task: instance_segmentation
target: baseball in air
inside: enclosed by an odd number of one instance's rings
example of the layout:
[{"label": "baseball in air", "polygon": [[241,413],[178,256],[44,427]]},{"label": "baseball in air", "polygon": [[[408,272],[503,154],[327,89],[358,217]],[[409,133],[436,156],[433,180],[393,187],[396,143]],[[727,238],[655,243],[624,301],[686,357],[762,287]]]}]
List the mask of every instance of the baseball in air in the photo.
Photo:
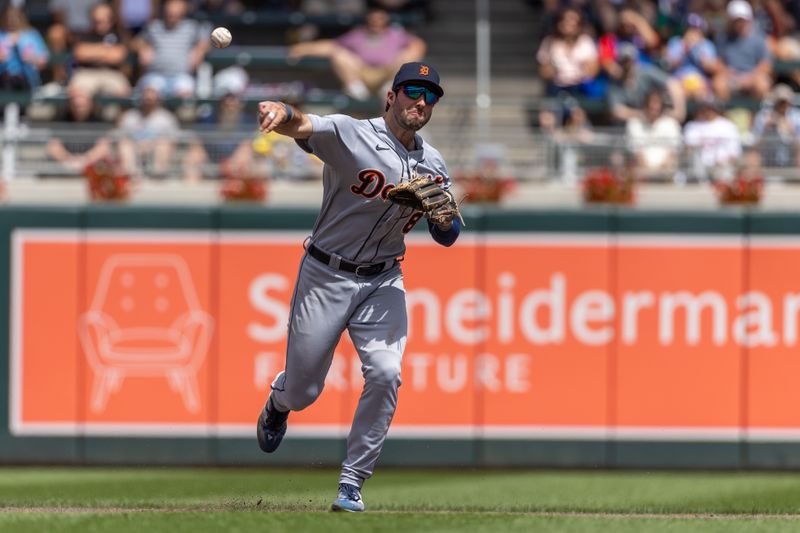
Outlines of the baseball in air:
[{"label": "baseball in air", "polygon": [[231,44],[232,36],[228,29],[224,27],[217,27],[212,31],[211,36],[211,41],[214,46],[218,48],[224,48]]}]

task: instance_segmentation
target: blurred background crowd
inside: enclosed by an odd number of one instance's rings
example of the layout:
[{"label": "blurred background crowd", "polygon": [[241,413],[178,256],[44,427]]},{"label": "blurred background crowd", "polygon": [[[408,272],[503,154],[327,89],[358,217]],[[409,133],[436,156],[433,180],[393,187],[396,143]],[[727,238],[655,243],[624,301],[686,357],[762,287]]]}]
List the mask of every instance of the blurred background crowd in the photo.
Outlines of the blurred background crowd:
[{"label": "blurred background crowd", "polygon": [[[425,3],[412,0],[314,0],[260,1],[230,0],[51,0],[42,2],[13,0],[4,2],[0,19],[0,88],[8,104],[16,95],[29,97],[22,109],[24,124],[47,126],[46,156],[51,164],[42,175],[74,175],[96,160],[110,158],[120,161],[126,173],[135,178],[202,180],[230,172],[281,179],[315,180],[321,176],[321,163],[278,134],[264,136],[255,132],[254,105],[257,100],[276,96],[302,107],[309,87],[299,82],[270,83],[269,76],[257,80],[234,58],[218,69],[208,63],[211,46],[209,38],[213,26],[250,20],[251,31],[233,31],[238,43],[274,44],[257,49],[268,56],[274,47],[288,64],[310,56],[327,62],[340,81],[339,92],[355,102],[368,101],[385,89],[400,63],[424,58],[426,44],[396,22],[408,14],[424,17]],[[275,18],[309,15],[305,23],[270,24],[271,39],[258,39],[258,17]]]},{"label": "blurred background crowd", "polygon": [[[588,167],[605,166],[632,168],[641,179],[680,184],[728,180],[744,171],[794,180],[800,157],[800,113],[794,105],[800,85],[800,1],[793,0],[499,0],[490,3],[506,15],[493,23],[492,81],[502,94],[493,96],[488,130],[475,124],[475,8],[453,0],[4,0],[0,20],[0,101],[22,103],[18,146],[30,145],[16,156],[40,177],[75,176],[92,161],[113,156],[133,178],[200,181],[235,173],[289,180],[315,180],[321,177],[321,163],[278,135],[263,136],[255,132],[254,104],[262,98],[279,98],[316,113],[337,111],[366,116],[377,115],[392,76],[402,62],[432,58],[443,76],[447,94],[429,131],[456,173],[577,184]],[[211,48],[208,35],[217,24],[233,30],[234,45],[224,51]],[[504,36],[517,41],[498,48],[494,42]],[[523,127],[504,118],[525,116]]]},{"label": "blurred background crowd", "polygon": [[[800,160],[800,115],[794,105],[800,81],[800,36],[797,25],[800,2],[775,0],[704,0],[564,1],[545,1],[541,41],[536,56],[538,70],[552,103],[539,109],[538,124],[559,147],[560,166],[566,179],[576,179],[577,146],[588,146],[595,142],[592,126],[609,125],[624,128],[625,152],[612,152],[615,157],[628,159],[641,177],[685,182],[689,180],[728,180],[740,172],[759,172],[762,166],[787,169],[789,178]],[[591,115],[587,110],[601,110]]]}]

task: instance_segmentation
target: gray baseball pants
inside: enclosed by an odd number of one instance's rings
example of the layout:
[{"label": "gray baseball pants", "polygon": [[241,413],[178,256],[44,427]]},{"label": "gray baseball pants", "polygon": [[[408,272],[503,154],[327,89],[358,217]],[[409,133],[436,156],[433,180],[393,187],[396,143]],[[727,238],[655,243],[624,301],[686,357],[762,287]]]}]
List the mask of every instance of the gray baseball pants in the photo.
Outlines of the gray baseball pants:
[{"label": "gray baseball pants", "polygon": [[398,264],[375,276],[365,277],[331,268],[306,254],[301,262],[291,306],[285,367],[272,384],[272,401],[277,409],[299,411],[311,405],[321,393],[341,334],[347,329],[359,356],[365,381],[347,441],[347,455],[342,465],[340,482],[362,486],[364,481],[372,475],[396,408],[402,357],[407,335],[407,316],[402,272]]}]

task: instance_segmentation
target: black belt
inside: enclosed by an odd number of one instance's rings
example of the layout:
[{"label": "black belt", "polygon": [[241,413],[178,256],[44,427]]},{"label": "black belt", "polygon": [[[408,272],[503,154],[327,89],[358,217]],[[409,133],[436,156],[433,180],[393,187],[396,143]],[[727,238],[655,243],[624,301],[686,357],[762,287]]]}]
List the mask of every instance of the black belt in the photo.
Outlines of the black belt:
[{"label": "black belt", "polygon": [[336,269],[353,273],[360,276],[373,276],[379,274],[394,265],[398,261],[394,260],[371,264],[358,264],[350,262],[340,257],[336,266],[336,257],[321,250],[313,244],[309,244],[307,248],[307,253],[317,260]]}]

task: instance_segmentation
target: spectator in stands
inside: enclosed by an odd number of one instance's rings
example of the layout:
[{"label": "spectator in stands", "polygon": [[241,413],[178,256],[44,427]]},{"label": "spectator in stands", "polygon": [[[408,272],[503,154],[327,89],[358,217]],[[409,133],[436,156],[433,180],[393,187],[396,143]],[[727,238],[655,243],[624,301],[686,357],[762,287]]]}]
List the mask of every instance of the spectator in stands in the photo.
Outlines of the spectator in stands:
[{"label": "spectator in stands", "polygon": [[337,16],[341,15],[348,16],[363,16],[366,9],[366,4],[365,0],[302,0],[300,8],[306,15],[315,16]]},{"label": "spectator in stands", "polygon": [[426,18],[430,17],[431,0],[370,0],[369,4],[383,9],[390,13],[397,14],[408,14],[416,12],[421,14]]},{"label": "spectator in stands", "polygon": [[658,34],[646,18],[632,9],[626,8],[621,10],[618,16],[611,15],[612,12],[609,7],[606,11],[606,26],[609,26],[598,42],[600,66],[608,76],[610,80],[620,80],[625,74],[620,63],[620,48],[623,44],[632,45],[637,51],[636,59],[640,62],[651,62],[651,54],[660,46],[660,38]]},{"label": "spectator in stands", "polygon": [[95,137],[94,141],[88,141],[85,134],[76,137],[75,132],[65,132],[63,139],[59,137],[51,137],[46,146],[46,150],[49,157],[62,165],[64,172],[71,174],[79,174],[90,164],[104,158],[113,156],[112,142],[104,136]]},{"label": "spectator in stands", "polygon": [[735,168],[742,153],[741,139],[739,131],[735,124],[721,114],[721,105],[718,100],[710,98],[700,102],[695,119],[685,125],[683,134],[684,144],[688,151],[692,172],[697,179],[704,180],[708,179],[713,181],[720,180],[728,181],[734,177]]},{"label": "spectator in stands", "polygon": [[[781,0],[753,0],[755,22],[760,25],[767,38],[767,46],[774,60],[786,62],[800,62],[800,40],[797,33],[797,21],[790,12],[793,3],[800,5],[800,2],[785,2]],[[780,73],[779,77],[791,82],[795,86],[800,86],[800,68],[790,68]]]},{"label": "spectator in stands", "polygon": [[168,110],[162,106],[162,97],[159,83],[145,83],[142,88],[138,107],[125,111],[120,118],[115,133],[118,142],[119,154],[124,169],[133,177],[150,176],[148,177],[162,178],[167,176],[170,162],[180,130],[177,118]]},{"label": "spectator in stands", "polygon": [[57,122],[82,123],[101,122],[105,118],[96,104],[87,92],[77,89],[68,89],[67,92],[68,99],[67,104],[61,111],[60,109],[52,119]]},{"label": "spectator in stands", "polygon": [[[62,164],[65,170],[71,174],[80,173],[86,165],[112,154],[112,143],[106,135],[97,135],[98,123],[101,119],[92,100],[85,92],[73,90],[68,92],[69,96],[67,107],[59,116],[55,117],[55,122],[66,123],[68,127],[54,131],[46,146],[47,154],[54,160]],[[84,126],[88,127],[81,131]]]},{"label": "spectator in stands", "polygon": [[666,114],[664,96],[660,90],[655,90],[648,93],[645,99],[645,106],[643,116],[631,116],[626,123],[626,135],[628,147],[634,157],[638,174],[644,177],[654,179],[673,178],[678,170],[679,152],[682,140],[682,133],[680,123],[673,117]]},{"label": "spectator in stands", "polygon": [[[303,0],[300,4],[300,10],[306,15],[313,17],[334,17],[345,22],[348,18],[360,18],[364,16],[366,9],[366,4],[365,0]],[[320,38],[320,27],[309,22],[290,30],[289,42],[293,43],[306,42],[312,41]]]},{"label": "spectator in stands", "polygon": [[690,7],[690,2],[683,0],[661,0],[657,2],[657,14],[655,18],[656,22],[655,27],[658,32],[662,42],[666,42],[672,37],[677,35],[680,31],[686,27],[686,22],[689,15],[689,8],[693,6],[697,12],[700,6],[696,4]]},{"label": "spectator in stands", "polygon": [[[47,43],[52,54],[60,57],[69,52],[76,36],[88,32],[90,28],[90,10],[102,0],[49,0],[49,8],[53,21],[47,32]],[[53,68],[53,75],[56,82],[65,83],[68,77],[68,73],[63,62],[56,64]]]},{"label": "spectator in stands", "polygon": [[91,9],[91,31],[76,38],[73,55],[76,68],[69,84],[70,91],[81,91],[92,97],[97,93],[118,97],[127,97],[131,89],[130,82],[120,69],[127,60],[128,50],[115,30],[115,22],[113,10],[109,4],[98,4]]},{"label": "spectator in stands", "polygon": [[793,33],[797,28],[796,22],[785,6],[783,0],[752,0],[752,5],[754,13],[754,23],[766,36],[768,49],[774,58],[780,60],[792,61],[800,57],[800,43]]},{"label": "spectator in stands", "polygon": [[711,79],[722,70],[723,66],[718,57],[714,44],[704,36],[709,26],[704,18],[696,14],[689,14],[687,22],[687,26],[682,36],[674,36],[668,41],[664,56],[665,63],[672,76],[679,81],[687,97],[691,99],[701,100],[710,96],[711,88]]},{"label": "spectator in stands", "polygon": [[536,35],[546,36],[554,33],[555,29],[555,19],[564,9],[560,0],[528,0],[530,8],[534,10],[538,21],[538,25],[534,31]]},{"label": "spectator in stands", "polygon": [[560,180],[569,185],[575,185],[578,181],[582,172],[582,168],[586,161],[589,149],[595,138],[594,131],[586,113],[574,100],[568,98],[563,107],[543,109],[539,116],[540,128],[552,146],[552,152],[555,158],[554,165],[558,170]]},{"label": "spectator in stands", "polygon": [[772,90],[769,100],[764,108],[758,112],[753,122],[752,132],[755,143],[758,145],[763,157],[769,166],[791,166],[800,165],[800,110],[794,107],[795,94],[789,86],[784,84],[777,84]]},{"label": "spectator in stands", "polygon": [[299,8],[299,4],[301,0],[239,0],[246,11],[288,12],[296,12]]},{"label": "spectator in stands", "polygon": [[741,93],[754,98],[763,99],[768,93],[771,86],[772,60],[763,34],[753,23],[753,9],[746,0],[733,0],[727,5],[728,29],[717,36],[717,49],[724,66],[712,82],[716,96],[725,101],[729,100],[732,93]]},{"label": "spectator in stands", "polygon": [[189,144],[185,159],[186,179],[193,182],[200,181],[203,177],[203,169],[210,162],[216,165],[230,160],[232,167],[237,168],[243,166],[246,160],[252,138],[252,132],[249,126],[252,119],[244,114],[244,104],[240,98],[239,91],[231,90],[225,90],[219,98],[216,108],[212,114],[201,119],[194,129],[197,136]]},{"label": "spectator in stands", "polygon": [[34,89],[41,84],[40,72],[46,65],[50,56],[45,43],[38,31],[31,27],[24,13],[20,8],[8,2],[0,17],[0,88],[5,90],[22,91]]},{"label": "spectator in stands", "polygon": [[272,180],[305,181],[322,179],[322,162],[313,155],[305,152],[292,140],[273,132],[266,134],[258,132],[254,136],[250,136],[229,159],[220,162],[220,168],[230,171],[247,172],[253,176],[268,178]]},{"label": "spectator in stands", "polygon": [[593,40],[584,30],[581,13],[573,8],[567,8],[556,15],[553,34],[545,37],[540,45],[537,55],[540,76],[547,82],[547,96],[554,96],[562,92],[575,96],[589,96],[594,94],[591,85],[599,71],[598,52]]},{"label": "spectator in stands", "polygon": [[53,19],[53,25],[50,26],[48,32],[52,31],[59,25],[63,26],[66,31],[69,35],[75,35],[89,31],[91,26],[89,15],[92,8],[96,5],[102,2],[102,0],[49,0],[49,9]]},{"label": "spectator in stands", "polygon": [[618,55],[621,77],[610,84],[609,91],[609,106],[614,119],[621,122],[625,122],[634,117],[644,118],[645,97],[655,90],[668,93],[672,107],[669,114],[681,123],[685,116],[685,97],[682,89],[678,81],[669,77],[665,72],[651,64],[643,63],[638,63],[638,49],[630,43],[622,43],[619,47]]},{"label": "spectator in stands", "polygon": [[192,11],[201,11],[208,15],[222,15],[233,16],[241,14],[245,9],[243,4],[238,0],[192,0]]},{"label": "spectator in stands", "polygon": [[354,28],[335,40],[320,40],[296,44],[290,48],[289,57],[296,60],[305,56],[318,56],[330,58],[333,69],[344,86],[344,91],[351,97],[362,100],[369,98],[371,92],[387,90],[394,74],[403,63],[422,60],[427,49],[423,40],[405,31],[402,27],[390,25],[390,15],[383,9],[372,8],[367,13],[364,26]]},{"label": "spectator in stands", "polygon": [[267,134],[258,133],[248,147],[249,149],[240,154],[249,160],[251,166],[273,179],[299,181],[318,180],[322,179],[323,163],[317,157],[302,150],[292,139],[273,132]]},{"label": "spectator in stands", "polygon": [[149,22],[157,18],[160,8],[161,0],[113,0],[113,9],[118,18],[117,32],[128,42],[142,31]]},{"label": "spectator in stands", "polygon": [[86,166],[106,157],[111,157],[113,153],[112,144],[109,139],[103,136],[96,137],[94,142],[88,141],[85,135],[76,136],[74,131],[71,135],[66,131],[62,138],[52,137],[47,143],[46,150],[49,157],[62,165],[66,173],[73,174],[80,174]]},{"label": "spectator in stands", "polygon": [[[253,136],[250,117],[245,116],[243,103],[237,94],[229,92],[220,99],[216,112],[207,121],[196,128],[197,138],[190,143],[185,162],[187,181],[199,181],[203,176],[203,170],[211,161],[219,170],[218,174],[230,172],[274,179],[306,180],[322,178],[322,164],[320,160],[300,148],[292,139],[273,132],[265,135],[259,132]],[[299,103],[292,103],[297,108]]]},{"label": "spectator in stands", "polygon": [[413,3],[415,3],[410,0],[372,0],[372,4],[376,5],[385,10],[390,12],[399,11],[410,8]]},{"label": "spectator in stands", "polygon": [[164,6],[163,19],[151,21],[141,34],[138,47],[139,55],[139,64],[147,70],[139,83],[140,87],[155,84],[159,86],[163,95],[187,98],[194,95],[195,85],[194,72],[203,60],[210,46],[210,30],[206,25],[187,18],[187,0],[167,0]]},{"label": "spectator in stands", "polygon": [[[200,123],[193,129],[198,136],[190,142],[185,159],[186,176],[189,181],[199,181],[210,162],[217,166],[216,175],[226,172],[247,173],[253,176],[280,179],[312,179],[321,178],[321,162],[314,156],[306,153],[290,138],[274,133],[266,135],[259,133],[254,136],[252,130],[252,118],[245,110],[245,105],[241,98],[249,83],[249,78],[243,67],[233,66],[222,70],[214,76],[214,94],[219,97],[218,105],[210,115],[202,117]],[[295,107],[299,107],[299,102],[291,102]]]}]

